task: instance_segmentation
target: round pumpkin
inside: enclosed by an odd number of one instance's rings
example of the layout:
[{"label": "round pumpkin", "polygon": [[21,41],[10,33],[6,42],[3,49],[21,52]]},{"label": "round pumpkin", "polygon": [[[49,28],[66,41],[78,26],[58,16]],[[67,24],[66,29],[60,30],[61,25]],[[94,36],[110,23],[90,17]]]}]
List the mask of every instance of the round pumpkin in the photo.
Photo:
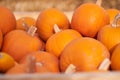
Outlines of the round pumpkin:
[{"label": "round pumpkin", "polygon": [[117,44],[120,43],[120,28],[119,23],[117,23],[120,17],[120,14],[118,14],[114,20],[112,24],[107,25],[100,29],[97,36],[97,39],[103,43],[109,50],[111,53],[112,51]]},{"label": "round pumpkin", "polygon": [[119,14],[120,11],[116,9],[112,8],[106,10],[108,13],[110,20],[110,24],[112,24],[114,19],[117,14]]},{"label": "round pumpkin", "polygon": [[68,29],[70,25],[70,23],[66,15],[61,11],[55,8],[51,8],[44,10],[40,13],[38,17],[37,16],[36,26],[38,29],[38,33],[41,38],[45,41],[47,41],[48,38],[53,34],[54,34],[54,32],[53,27],[56,23],[60,29]]},{"label": "round pumpkin", "polygon": [[85,3],[81,5],[74,11],[71,21],[71,28],[76,30],[82,34],[83,36],[90,37],[95,37],[100,28],[104,26],[105,25],[109,24],[109,18],[108,14],[105,9],[100,6],[96,4],[92,3]]},{"label": "round pumpkin", "polygon": [[40,50],[43,48],[43,46],[42,48],[43,42],[39,39],[41,38],[39,38],[33,34],[31,34],[29,30],[28,32],[21,30],[14,30],[10,32],[6,35],[5,35],[3,44],[2,51],[3,51],[9,54],[10,55],[18,62],[26,55],[33,51]]},{"label": "round pumpkin", "polygon": [[11,10],[10,10],[7,8],[3,6],[0,6],[0,28],[3,34],[4,35],[9,32],[15,29],[16,25],[16,20],[14,15]]},{"label": "round pumpkin", "polygon": [[17,22],[16,29],[28,30],[30,28],[28,27],[35,26],[36,22],[36,20],[34,18],[30,17],[19,17],[21,18],[17,19]]},{"label": "round pumpkin", "polygon": [[[35,51],[37,52],[33,52],[30,54],[28,55],[34,56],[36,60],[36,66],[38,66],[38,67],[37,71],[40,72],[51,72],[58,73],[59,71],[59,62],[57,58],[57,57],[52,54],[48,52],[42,51]],[[20,63],[25,64],[26,64],[27,60],[27,56],[25,56],[20,62]]]},{"label": "round pumpkin", "polygon": [[82,38],[78,38],[69,43],[64,49],[60,57],[60,68],[62,72],[65,72],[68,66],[71,64],[75,66],[75,71],[78,72],[90,71],[94,71],[98,69],[99,67],[99,66],[105,58],[109,58],[110,56],[110,54],[106,47],[99,41],[95,39],[89,37],[86,37]]},{"label": "round pumpkin", "polygon": [[119,71],[120,69],[120,61],[119,63],[120,55],[120,43],[117,45],[116,46],[113,51],[111,57],[111,69],[114,71]]},{"label": "round pumpkin", "polygon": [[4,52],[0,52],[0,72],[5,72],[9,70],[10,69],[15,66],[15,62],[13,58],[11,56]]},{"label": "round pumpkin", "polygon": [[[35,51],[37,52],[33,52],[23,58],[20,62],[20,64],[14,67],[5,74],[16,74],[31,73],[58,73],[59,72],[59,68],[58,61],[57,57],[56,57],[53,55],[47,52],[41,51]],[[30,56],[34,58],[32,59],[36,59],[33,61],[31,59],[31,62],[27,60],[30,59]]]},{"label": "round pumpkin", "polygon": [[63,30],[56,33],[49,38],[46,43],[46,51],[51,53],[58,57],[59,57],[65,46],[71,42],[73,40],[77,38],[82,37],[80,33],[75,30],[71,29],[65,29],[67,30]]}]

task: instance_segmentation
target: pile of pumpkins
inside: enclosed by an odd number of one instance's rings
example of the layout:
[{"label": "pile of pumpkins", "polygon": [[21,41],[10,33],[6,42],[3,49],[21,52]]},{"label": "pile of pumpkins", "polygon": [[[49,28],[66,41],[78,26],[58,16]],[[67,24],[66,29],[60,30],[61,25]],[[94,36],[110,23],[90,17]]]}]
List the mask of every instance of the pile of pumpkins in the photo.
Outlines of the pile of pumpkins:
[{"label": "pile of pumpkins", "polygon": [[101,0],[99,0],[95,3],[85,3],[81,4],[78,8],[77,7],[73,13],[71,20],[69,20],[67,16],[61,11],[55,8],[51,8],[41,11],[36,20],[33,18],[28,16],[24,17],[19,18],[21,19],[16,20],[15,16],[12,11],[11,11],[7,8],[3,6],[0,6],[0,61],[0,73],[9,75],[12,74],[38,73],[72,73],[79,72],[98,71],[96,72],[103,71],[109,71],[120,70],[120,61],[119,63],[120,55],[120,26],[119,19],[120,17],[119,10],[115,9],[104,9],[101,5]]}]

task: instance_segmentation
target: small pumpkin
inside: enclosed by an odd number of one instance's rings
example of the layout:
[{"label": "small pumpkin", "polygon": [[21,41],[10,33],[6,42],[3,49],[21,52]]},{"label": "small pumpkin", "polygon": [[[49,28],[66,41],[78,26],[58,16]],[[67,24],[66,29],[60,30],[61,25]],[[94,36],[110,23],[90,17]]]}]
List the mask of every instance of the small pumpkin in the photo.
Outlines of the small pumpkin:
[{"label": "small pumpkin", "polygon": [[42,47],[43,45],[43,44],[40,39],[41,38],[39,38],[33,34],[35,34],[36,27],[35,29],[35,27],[31,27],[28,31],[28,32],[21,30],[14,30],[10,32],[6,35],[5,35],[3,44],[2,51],[8,53],[10,55],[18,62],[26,55],[33,51],[40,50],[44,47]]},{"label": "small pumpkin", "polygon": [[111,69],[114,71],[119,71],[120,69],[120,61],[119,63],[120,55],[120,43],[117,45],[116,46],[113,51],[111,57]]},{"label": "small pumpkin", "polygon": [[7,8],[8,7],[0,6],[0,28],[2,32],[3,36],[4,35],[11,31],[15,29],[16,25],[16,21],[15,16],[12,11]]},{"label": "small pumpkin", "polygon": [[95,39],[89,37],[86,37],[82,38],[78,38],[72,41],[66,46],[62,52],[61,56],[60,57],[60,68],[62,72],[65,72],[67,68],[70,64],[72,64],[76,67],[75,70],[77,72],[93,71],[97,70],[102,61],[106,58],[110,58],[110,54],[107,48],[99,41]]},{"label": "small pumpkin", "polygon": [[72,29],[60,30],[58,26],[56,24],[54,27],[54,30],[57,30],[55,32],[57,33],[54,34],[47,40],[46,45],[46,51],[51,53],[58,57],[59,57],[65,46],[73,40],[77,38],[82,37],[80,33],[75,30]]},{"label": "small pumpkin", "polygon": [[59,68],[58,61],[57,57],[56,57],[53,55],[47,52],[41,51],[35,51],[37,52],[33,52],[23,58],[20,62],[20,64],[8,71],[6,74],[22,74],[25,73],[23,74],[28,73],[59,73]]},{"label": "small pumpkin", "polygon": [[108,49],[111,53],[112,51],[117,44],[120,43],[120,26],[118,22],[119,18],[120,18],[120,14],[117,14],[117,15],[114,20],[112,24],[107,25],[100,29],[97,36],[97,40],[101,41]]},{"label": "small pumpkin", "polygon": [[[20,17],[17,21],[16,29],[18,29],[28,31],[30,28],[34,26],[35,27],[36,20],[32,17]],[[42,47],[43,51],[45,47],[45,45],[44,41],[40,38],[37,32],[37,30],[34,35],[38,37],[38,39],[39,37],[41,41],[43,46]]]},{"label": "small pumpkin", "polygon": [[95,37],[100,28],[104,26],[105,25],[109,24],[109,18],[108,14],[104,8],[100,6],[101,5],[97,3],[101,1],[102,0],[98,0],[96,4],[94,3],[85,3],[81,5],[74,11],[71,21],[71,28],[76,30],[82,34],[83,36],[88,37]]},{"label": "small pumpkin", "polygon": [[20,17],[18,20],[17,18],[17,22],[16,29],[27,30],[30,28],[28,27],[35,26],[36,21],[33,17],[29,17],[25,16],[27,17]]},{"label": "small pumpkin", "polygon": [[0,52],[0,72],[6,72],[10,69],[15,66],[15,62],[13,58],[11,56],[4,52]]},{"label": "small pumpkin", "polygon": [[[28,55],[34,56],[36,60],[36,64],[35,62],[36,66],[38,66],[38,70],[36,71],[41,72],[51,72],[58,73],[59,71],[59,62],[57,58],[57,57],[52,54],[48,52],[42,51],[36,51],[31,53]],[[20,62],[20,63],[25,64],[27,61],[27,56],[23,58]]]},{"label": "small pumpkin", "polygon": [[56,24],[58,25],[60,29],[68,29],[70,25],[70,23],[66,15],[61,11],[55,8],[49,8],[44,10],[39,14],[38,18],[37,16],[36,26],[38,29],[38,33],[41,38],[45,41],[47,41],[48,38],[53,34],[54,34],[53,26]]},{"label": "small pumpkin", "polygon": [[110,20],[110,24],[112,24],[116,15],[120,12],[118,9],[112,8],[110,8],[106,10],[109,16]]}]

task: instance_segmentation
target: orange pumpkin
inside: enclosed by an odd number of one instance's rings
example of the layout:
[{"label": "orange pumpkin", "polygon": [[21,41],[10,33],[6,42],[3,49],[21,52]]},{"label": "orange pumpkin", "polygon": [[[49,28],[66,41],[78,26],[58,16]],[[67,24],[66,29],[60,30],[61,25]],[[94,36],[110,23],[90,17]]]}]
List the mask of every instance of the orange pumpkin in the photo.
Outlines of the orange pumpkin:
[{"label": "orange pumpkin", "polygon": [[47,51],[53,54],[58,57],[59,57],[65,46],[73,40],[77,38],[82,37],[80,33],[72,29],[65,29],[67,30],[62,30],[56,33],[49,38],[46,43],[46,51]]},{"label": "orange pumpkin", "polygon": [[115,17],[120,11],[116,9],[112,8],[106,10],[108,13],[110,20],[110,24],[112,24]]},{"label": "orange pumpkin", "polygon": [[119,63],[120,55],[120,42],[114,49],[112,53],[111,60],[111,68],[114,72],[115,69],[115,71],[119,71],[120,69],[120,61]]},{"label": "orange pumpkin", "polygon": [[[33,32],[29,31],[28,32],[21,30],[14,30],[10,32],[4,37],[4,40],[2,50],[3,51],[9,54],[10,55],[18,62],[26,55],[33,51],[39,50],[43,49],[42,48],[43,43],[41,42],[40,38],[36,37],[38,36],[33,36],[35,35],[31,33]],[[33,31],[34,33],[34,30]]]},{"label": "orange pumpkin", "polygon": [[82,34],[84,36],[91,37],[95,37],[100,28],[104,26],[105,25],[109,24],[109,17],[106,11],[100,6],[96,4],[92,3],[85,3],[81,5],[74,11],[71,22],[71,28],[76,30]]},{"label": "orange pumpkin", "polygon": [[0,28],[3,34],[4,35],[14,29],[15,29],[16,25],[16,20],[14,14],[11,12],[13,11],[11,11],[7,8],[3,6],[0,6]]},{"label": "orange pumpkin", "polygon": [[5,72],[9,70],[10,68],[14,67],[15,63],[14,59],[9,55],[8,54],[4,52],[0,52],[0,72]]},{"label": "orange pumpkin", "polygon": [[[35,51],[37,52],[32,52],[32,53],[26,56],[21,60],[20,64],[14,67],[6,73],[9,74],[16,74],[31,73],[58,73],[59,72],[59,68],[58,61],[57,57],[56,57],[53,55],[47,52],[39,51]],[[31,56],[33,60],[30,60],[30,58]],[[29,62],[28,60],[29,58]]]},{"label": "orange pumpkin", "polygon": [[[37,27],[35,26],[36,20],[32,17],[20,17],[17,21],[16,29],[24,30],[27,31],[32,27]],[[40,39],[43,44],[41,45],[43,45],[42,48],[43,51],[45,47],[45,43],[43,41],[39,36],[37,32],[34,34],[34,35],[38,37],[39,38],[40,38]]]},{"label": "orange pumpkin", "polygon": [[44,10],[40,13],[38,17],[37,16],[36,26],[38,29],[39,36],[45,41],[47,41],[48,38],[53,34],[54,34],[53,26],[56,24],[58,25],[60,29],[65,29],[69,28],[70,23],[67,17],[64,13],[57,9],[53,8],[49,8],[49,9]]},{"label": "orange pumpkin", "polygon": [[[97,39],[103,43],[109,50],[111,53],[113,49],[119,42],[120,44],[120,27],[118,23],[117,22],[120,16],[120,14],[118,14],[114,20],[112,24],[104,26],[104,27],[99,30],[97,37]],[[117,24],[116,25],[116,23],[117,23]]]},{"label": "orange pumpkin", "polygon": [[75,66],[75,70],[76,72],[87,71],[92,71],[97,70],[99,66],[105,58],[109,58],[110,56],[110,54],[106,47],[100,42],[97,40],[92,38],[86,37],[82,38],[79,38],[74,40],[67,45],[64,49],[60,57],[60,68],[62,72],[65,72],[67,68],[70,64],[73,64]]},{"label": "orange pumpkin", "polygon": [[30,28],[28,27],[35,26],[36,20],[34,18],[30,17],[20,17],[17,21],[16,29],[28,30]]},{"label": "orange pumpkin", "polygon": [[[58,73],[59,71],[59,63],[58,65],[59,62],[57,58],[57,57],[52,54],[48,52],[42,51],[35,51],[37,52],[32,52],[30,55],[35,57],[36,61],[36,66],[38,66],[39,67],[37,71],[40,72],[53,72]],[[23,58],[20,63],[25,64],[27,61],[26,57],[27,59],[27,56]]]}]

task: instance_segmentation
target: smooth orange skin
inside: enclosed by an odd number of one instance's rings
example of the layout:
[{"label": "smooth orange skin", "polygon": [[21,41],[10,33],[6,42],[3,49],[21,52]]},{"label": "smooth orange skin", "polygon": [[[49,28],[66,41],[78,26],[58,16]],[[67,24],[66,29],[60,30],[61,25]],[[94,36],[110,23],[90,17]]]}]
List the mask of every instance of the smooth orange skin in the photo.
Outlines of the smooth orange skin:
[{"label": "smooth orange skin", "polygon": [[83,36],[88,37],[95,37],[100,28],[104,26],[105,25],[109,24],[109,17],[107,13],[103,8],[98,5],[91,3],[86,3],[81,5],[74,11],[71,22],[71,28],[76,30],[82,34]]},{"label": "smooth orange skin", "polygon": [[115,17],[120,11],[116,9],[111,8],[106,10],[109,16],[110,20],[110,24],[112,24]]},{"label": "smooth orange skin", "polygon": [[3,35],[0,29],[0,49],[1,51],[3,40]]},{"label": "smooth orange skin", "polygon": [[4,35],[9,32],[15,29],[16,25],[16,20],[14,14],[12,13],[13,12],[8,9],[8,8],[1,6],[0,7],[0,28],[3,34]]},{"label": "smooth orange skin", "polygon": [[97,36],[97,40],[101,41],[108,49],[111,53],[112,51],[117,44],[120,43],[120,27],[119,26],[115,27],[112,27],[112,25],[106,25],[106,26],[100,29]]},{"label": "smooth orange skin", "polygon": [[16,29],[20,29],[25,30],[24,25],[23,27],[23,23],[25,23],[29,26],[27,27],[35,26],[36,22],[36,20],[34,18],[30,17],[22,17],[18,19],[17,22]]},{"label": "smooth orange skin", "polygon": [[65,47],[60,57],[60,68],[63,73],[69,65],[72,64],[76,67],[76,72],[80,72],[83,71],[81,72],[88,71],[93,71],[97,70],[102,61],[106,58],[109,58],[110,56],[110,54],[106,47],[100,42],[97,40],[92,38],[86,37],[82,38],[79,38],[74,40]]},{"label": "smooth orange skin", "polygon": [[4,52],[0,52],[0,72],[5,72],[9,70],[10,69],[15,66],[15,62],[13,58],[11,56]]},{"label": "smooth orange skin", "polygon": [[119,63],[120,57],[120,44],[118,44],[114,49],[112,53],[111,60],[111,68],[114,72],[114,69],[116,71],[120,71],[120,61]]},{"label": "smooth orange skin", "polygon": [[18,62],[26,55],[33,51],[40,50],[41,50],[43,44],[39,38],[35,36],[32,36],[26,32],[22,30],[14,30],[10,32],[4,37],[4,40],[2,50],[3,51],[9,54],[10,55]]},{"label": "smooth orange skin", "polygon": [[36,26],[38,29],[39,36],[45,41],[47,41],[47,40],[50,36],[54,34],[54,32],[53,27],[56,23],[60,29],[68,29],[70,25],[70,23],[66,15],[62,12],[57,9],[53,8],[48,8],[50,9],[47,9],[41,12],[38,17],[36,22]]},{"label": "smooth orange skin", "polygon": [[56,33],[49,38],[46,43],[46,51],[47,51],[53,54],[58,57],[59,57],[65,46],[71,42],[73,40],[77,38],[82,37],[80,33],[74,30],[70,29],[66,29],[66,30],[61,31],[57,33]]},{"label": "smooth orange skin", "polygon": [[40,41],[42,43],[42,47],[39,49],[43,51],[45,50],[45,44],[46,44],[39,36],[37,32],[36,31],[35,35]]},{"label": "smooth orange skin", "polygon": [[[47,52],[39,51],[35,51],[37,52],[33,52],[30,54],[29,55],[35,56],[36,60],[36,71],[33,73],[58,73],[59,72],[59,68],[58,61],[57,57],[56,57],[53,55]],[[27,66],[26,68],[27,59],[26,59],[28,55],[26,56],[21,60],[19,65],[17,65],[7,72],[6,74],[23,74],[24,73],[25,75],[26,71]],[[42,63],[42,66],[37,65],[37,63],[40,63],[38,62]]]}]

